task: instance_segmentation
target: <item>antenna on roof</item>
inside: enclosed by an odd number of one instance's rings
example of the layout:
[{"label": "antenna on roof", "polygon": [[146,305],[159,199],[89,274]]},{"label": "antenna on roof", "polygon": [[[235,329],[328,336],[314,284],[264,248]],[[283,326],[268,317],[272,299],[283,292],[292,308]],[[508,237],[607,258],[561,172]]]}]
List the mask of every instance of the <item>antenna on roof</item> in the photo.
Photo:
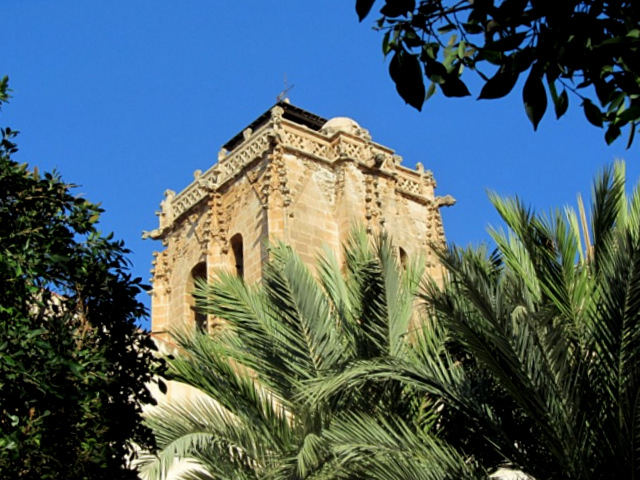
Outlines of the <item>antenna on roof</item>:
[{"label": "antenna on roof", "polygon": [[284,73],[283,78],[284,88],[282,91],[276,98],[277,103],[279,103],[283,101],[289,104],[289,100],[287,95],[288,93],[295,85],[288,85],[287,73]]}]

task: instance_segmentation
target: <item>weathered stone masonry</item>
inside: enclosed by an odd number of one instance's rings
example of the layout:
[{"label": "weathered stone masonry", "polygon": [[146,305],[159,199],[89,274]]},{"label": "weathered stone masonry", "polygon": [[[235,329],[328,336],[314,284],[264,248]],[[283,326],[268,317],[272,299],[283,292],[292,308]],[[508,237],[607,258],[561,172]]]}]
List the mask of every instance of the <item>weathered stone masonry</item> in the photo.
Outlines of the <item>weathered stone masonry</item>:
[{"label": "weathered stone masonry", "polygon": [[402,255],[422,254],[426,259],[429,274],[439,279],[442,273],[430,245],[445,242],[440,207],[454,204],[451,196],[435,197],[433,174],[418,164],[415,171],[400,165],[401,159],[393,150],[372,141],[368,132],[351,119],[339,117],[329,121],[282,101],[255,120],[251,125],[225,145],[218,155],[218,162],[205,172],[195,171],[194,181],[180,193],[167,190],[159,213],[159,228],[145,235],[162,241],[165,250],[155,253],[152,298],[152,331],[159,335],[183,323],[198,323],[205,328],[207,319],[194,313],[192,293],[194,278],[212,276],[214,271],[222,268],[237,272],[248,282],[259,281],[267,254],[266,242],[280,239],[291,245],[310,266],[320,249],[326,245],[340,255],[340,248],[355,223],[364,224],[369,232],[385,229],[390,232]]}]

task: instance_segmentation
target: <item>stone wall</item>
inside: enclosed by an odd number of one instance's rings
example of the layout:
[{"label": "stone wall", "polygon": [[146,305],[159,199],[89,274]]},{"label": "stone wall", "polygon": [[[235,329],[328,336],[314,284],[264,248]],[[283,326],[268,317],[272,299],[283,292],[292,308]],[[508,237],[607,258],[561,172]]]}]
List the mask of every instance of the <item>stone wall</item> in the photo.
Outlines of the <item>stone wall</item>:
[{"label": "stone wall", "polygon": [[434,176],[418,164],[416,171],[399,165],[402,159],[390,149],[373,142],[368,132],[351,119],[340,117],[328,121],[285,103],[280,103],[261,116],[219,153],[217,162],[205,172],[195,171],[193,182],[180,194],[167,190],[159,213],[160,227],[146,235],[162,242],[164,249],[155,254],[152,297],[152,329],[161,339],[172,328],[201,322],[192,307],[193,278],[205,274],[210,280],[220,268],[242,274],[247,282],[259,281],[267,254],[267,243],[280,239],[291,245],[310,266],[323,246],[333,249],[340,260],[340,247],[355,224],[361,224],[371,233],[383,228],[390,232],[402,255],[425,257],[430,275],[440,279],[442,273],[430,247],[445,242],[439,208],[455,203],[451,197],[436,197]]}]

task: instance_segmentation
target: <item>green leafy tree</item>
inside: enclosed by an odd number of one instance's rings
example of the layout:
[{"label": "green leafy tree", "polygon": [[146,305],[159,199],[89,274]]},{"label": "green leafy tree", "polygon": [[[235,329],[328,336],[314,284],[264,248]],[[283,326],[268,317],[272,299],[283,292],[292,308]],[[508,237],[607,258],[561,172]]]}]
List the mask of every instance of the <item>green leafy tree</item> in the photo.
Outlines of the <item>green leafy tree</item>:
[{"label": "green leafy tree", "polygon": [[[435,437],[412,450],[420,425],[403,421],[405,411],[420,410],[420,402],[397,382],[364,383],[325,402],[306,396],[307,386],[358,362],[373,358],[401,355],[409,348],[407,332],[414,316],[414,301],[422,270],[413,265],[404,270],[398,263],[388,239],[382,237],[372,249],[365,233],[355,234],[346,248],[344,273],[333,254],[327,252],[319,261],[315,278],[298,257],[285,245],[274,246],[261,283],[251,287],[235,276],[224,274],[198,294],[204,311],[223,320],[224,327],[213,336],[197,332],[177,334],[178,353],[168,360],[169,378],[197,389],[201,393],[189,401],[161,403],[149,420],[158,441],[159,454],[145,459],[148,477],[161,479],[176,458],[190,459],[200,466],[184,478],[285,479],[390,479],[384,458],[394,458],[398,469],[418,470],[424,479],[461,478],[472,469],[453,451]],[[376,436],[383,435],[387,443],[374,442]]]},{"label": "green leafy tree", "polygon": [[[63,182],[57,173],[40,173],[16,162],[11,157],[17,150],[14,140],[16,133],[8,128],[2,130],[0,146],[0,311],[0,478],[13,479],[111,479],[138,478],[128,465],[133,451],[131,441],[152,448],[151,434],[141,421],[141,405],[153,401],[145,385],[150,380],[153,361],[151,340],[135,324],[146,315],[145,308],[135,297],[145,288],[128,273],[127,251],[121,243],[101,235],[96,226],[101,210],[98,206],[70,193],[73,186]],[[7,78],[0,83],[0,100],[7,101]]]},{"label": "green leafy tree", "polygon": [[[606,127],[605,140],[610,143],[620,136],[623,128],[629,126],[629,146],[633,141],[640,119],[640,4],[632,0],[564,0],[557,2],[542,0],[385,0],[377,26],[383,33],[383,54],[391,56],[390,73],[400,95],[408,103],[420,111],[424,102],[439,88],[446,97],[459,97],[471,95],[463,79],[465,71],[474,71],[484,84],[478,99],[495,99],[510,94],[521,75],[526,77],[522,92],[525,110],[535,129],[546,112],[548,102],[553,104],[558,119],[566,113],[571,93],[580,103],[587,120],[598,127]],[[356,10],[361,21],[369,14],[376,0],[356,0]],[[431,85],[425,89],[425,77]]]},{"label": "green leafy tree", "polygon": [[326,401],[365,382],[397,380],[441,405],[438,433],[464,456],[474,458],[491,471],[503,466],[524,472],[536,479],[588,479],[637,478],[639,474],[640,398],[640,186],[636,187],[630,199],[626,197],[624,165],[620,163],[607,170],[595,182],[590,227],[586,228],[586,216],[570,209],[545,215],[534,215],[516,199],[491,198],[510,230],[491,232],[498,249],[490,254],[484,249],[452,249],[441,256],[450,276],[443,287],[431,283],[425,296],[433,324],[416,335],[413,356],[373,359],[319,383],[314,395]]}]

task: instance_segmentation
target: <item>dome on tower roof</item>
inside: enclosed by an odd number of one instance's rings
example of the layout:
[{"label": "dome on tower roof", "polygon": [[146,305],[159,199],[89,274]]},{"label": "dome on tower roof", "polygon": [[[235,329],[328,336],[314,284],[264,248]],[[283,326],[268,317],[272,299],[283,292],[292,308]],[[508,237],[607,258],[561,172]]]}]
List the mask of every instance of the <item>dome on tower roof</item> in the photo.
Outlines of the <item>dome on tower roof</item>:
[{"label": "dome on tower roof", "polygon": [[363,130],[358,123],[352,119],[347,117],[334,117],[326,122],[320,129],[321,132],[327,135],[332,135],[340,131],[352,134],[357,135]]}]

